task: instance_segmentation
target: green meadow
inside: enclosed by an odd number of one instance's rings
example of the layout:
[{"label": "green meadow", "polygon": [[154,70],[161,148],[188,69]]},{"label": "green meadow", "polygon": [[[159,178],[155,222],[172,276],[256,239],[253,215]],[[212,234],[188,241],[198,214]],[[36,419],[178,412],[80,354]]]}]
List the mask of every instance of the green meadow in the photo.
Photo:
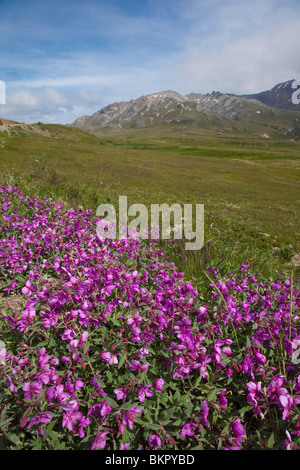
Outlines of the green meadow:
[{"label": "green meadow", "polygon": [[300,141],[274,136],[262,136],[257,132],[249,132],[183,127],[153,128],[101,131],[93,135],[76,128],[38,123],[33,126],[34,132],[21,128],[14,128],[10,135],[5,132],[0,133],[0,160],[1,182],[9,181],[18,185],[25,193],[52,198],[68,207],[85,206],[95,213],[99,204],[109,202],[117,208],[119,195],[128,196],[128,204],[141,203],[149,207],[154,203],[204,204],[205,218],[205,244],[201,250],[188,252],[184,248],[184,241],[178,241],[173,245],[166,241],[161,242],[163,250],[191,279],[198,279],[210,264],[226,271],[236,269],[243,263],[249,263],[255,271],[271,277],[281,270],[300,278],[300,269],[293,260],[300,249]]}]

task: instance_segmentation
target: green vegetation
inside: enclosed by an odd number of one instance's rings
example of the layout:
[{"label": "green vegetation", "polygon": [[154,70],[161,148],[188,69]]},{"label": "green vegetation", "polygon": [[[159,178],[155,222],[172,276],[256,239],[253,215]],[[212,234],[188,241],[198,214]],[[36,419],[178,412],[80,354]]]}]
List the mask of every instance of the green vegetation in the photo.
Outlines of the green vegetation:
[{"label": "green vegetation", "polygon": [[189,278],[200,278],[206,266],[217,265],[228,270],[249,262],[253,269],[271,277],[280,270],[299,278],[299,267],[290,264],[294,255],[300,252],[299,216],[300,200],[300,142],[277,136],[262,136],[257,132],[193,128],[182,126],[104,131],[91,135],[80,129],[55,125],[36,124],[27,131],[16,127],[11,134],[0,133],[0,160],[1,182],[15,182],[23,192],[41,197],[49,196],[68,207],[81,205],[96,211],[97,206],[104,202],[111,202],[117,209],[119,195],[127,195],[129,205],[139,202],[148,206],[153,203],[205,204],[205,247],[198,252],[185,252],[182,242],[173,247],[164,242],[164,249]]}]

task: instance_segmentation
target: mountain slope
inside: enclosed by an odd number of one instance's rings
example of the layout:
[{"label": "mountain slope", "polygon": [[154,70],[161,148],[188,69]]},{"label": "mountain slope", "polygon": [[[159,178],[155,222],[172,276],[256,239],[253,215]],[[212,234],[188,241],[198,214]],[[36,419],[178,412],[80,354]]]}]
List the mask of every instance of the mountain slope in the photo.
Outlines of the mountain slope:
[{"label": "mountain slope", "polygon": [[[266,110],[259,101],[253,99],[249,100],[234,94],[225,94],[218,92],[211,92],[213,93],[204,95],[197,93],[193,93],[186,95],[188,99],[197,103],[196,107],[197,111],[206,111],[219,114],[229,119],[239,120],[243,120],[247,118],[252,111],[261,113]],[[246,116],[245,111],[249,113]]]},{"label": "mountain slope", "polygon": [[72,125],[76,127],[88,126],[117,127],[127,127],[126,124],[131,126],[138,125],[142,126],[150,123],[161,115],[161,113],[165,116],[172,110],[177,107],[184,107],[183,103],[187,103],[188,99],[181,95],[173,91],[164,91],[166,92],[156,93],[144,96],[137,99],[133,99],[127,102],[119,102],[109,105],[90,116],[81,117],[75,121]]},{"label": "mountain slope", "polygon": [[222,124],[221,118],[212,117],[210,112],[206,110],[202,112],[198,111],[196,102],[174,91],[166,91],[143,96],[137,99],[126,102],[120,102],[109,105],[90,116],[82,116],[70,125],[87,129],[108,128],[132,128],[152,126],[158,126],[172,124],[201,125]]},{"label": "mountain slope", "polygon": [[255,94],[247,95],[242,96],[248,99],[255,99],[269,106],[275,107],[279,109],[300,111],[300,104],[294,104],[291,96],[295,93],[296,89],[291,86],[295,80],[289,80],[275,85],[272,89]]}]

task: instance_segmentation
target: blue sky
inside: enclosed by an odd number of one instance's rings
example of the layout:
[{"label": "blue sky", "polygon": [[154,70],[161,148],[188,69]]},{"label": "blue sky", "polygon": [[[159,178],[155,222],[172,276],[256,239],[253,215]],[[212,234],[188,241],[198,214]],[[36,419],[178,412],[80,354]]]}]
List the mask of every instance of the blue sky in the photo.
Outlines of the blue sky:
[{"label": "blue sky", "polygon": [[194,92],[206,93],[215,90],[234,93],[252,93],[268,89],[280,82],[293,78],[300,79],[300,0],[159,0],[53,0],[49,1],[25,0],[0,0],[0,79],[6,83],[6,104],[0,104],[0,116],[22,122],[56,122],[66,124],[83,115],[90,114],[115,101],[126,101],[147,94],[171,89],[183,94]]}]

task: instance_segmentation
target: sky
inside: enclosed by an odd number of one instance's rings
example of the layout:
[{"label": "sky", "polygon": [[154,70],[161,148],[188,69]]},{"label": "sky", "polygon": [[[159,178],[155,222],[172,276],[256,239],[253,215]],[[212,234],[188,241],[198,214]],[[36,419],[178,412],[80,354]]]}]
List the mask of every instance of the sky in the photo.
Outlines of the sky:
[{"label": "sky", "polygon": [[84,115],[90,115],[111,103],[131,100],[147,94],[168,90],[173,90],[182,94],[196,92],[204,94],[219,91],[224,93],[247,94],[263,91],[287,80],[300,78],[300,0],[67,0],[0,0],[0,117],[27,123],[38,122],[67,124]]}]

